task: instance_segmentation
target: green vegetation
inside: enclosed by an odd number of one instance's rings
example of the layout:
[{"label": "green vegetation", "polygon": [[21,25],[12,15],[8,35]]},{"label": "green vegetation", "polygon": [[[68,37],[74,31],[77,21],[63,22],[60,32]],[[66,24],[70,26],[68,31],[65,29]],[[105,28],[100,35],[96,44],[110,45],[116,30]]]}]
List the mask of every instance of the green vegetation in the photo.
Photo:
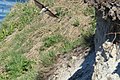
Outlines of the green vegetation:
[{"label": "green vegetation", "polygon": [[64,38],[60,35],[53,35],[44,39],[44,46],[47,47],[53,46],[54,44],[62,41],[63,39]]},{"label": "green vegetation", "polygon": [[[7,36],[12,34],[15,30],[16,29],[21,30],[34,19],[37,14],[38,14],[35,7],[33,6],[31,6],[26,3],[27,4],[17,4],[16,7],[18,8],[14,8],[16,9],[9,14],[8,15],[4,21],[3,21],[1,26],[2,26],[0,30],[0,41],[6,37]],[[18,9],[20,10],[17,10]]]},{"label": "green vegetation", "polygon": [[55,52],[53,51],[47,51],[49,52],[44,52],[40,53],[40,59],[43,65],[43,66],[47,67],[54,64],[55,60]]},{"label": "green vegetation", "polygon": [[93,7],[89,8],[88,7],[83,10],[83,14],[86,16],[92,16],[90,15],[94,16],[95,15],[95,11]]},{"label": "green vegetation", "polygon": [[48,6],[53,6],[55,1],[56,0],[38,0],[38,1],[43,3],[47,5]]},{"label": "green vegetation", "polygon": [[67,13],[68,15],[68,10],[65,9],[61,7],[57,7],[56,10],[56,15],[60,17],[64,17]]},{"label": "green vegetation", "polygon": [[15,79],[20,76],[21,76],[31,70],[32,70],[32,63],[29,59],[28,61],[24,56],[22,56],[20,52],[17,52],[11,49],[8,50],[10,51],[5,51],[0,54],[1,58],[0,59],[1,65],[3,65],[5,69],[5,73],[4,71],[3,74],[0,75],[0,80],[10,80]]},{"label": "green vegetation", "polygon": [[[29,33],[33,31],[29,29],[27,31],[22,29],[25,29],[23,28],[27,25],[31,23],[33,19],[37,16],[37,12],[35,7],[34,6],[30,6],[30,5],[26,3],[24,4],[17,4],[12,12],[9,14],[8,15],[2,23],[0,30],[0,37],[1,45],[0,43],[1,47],[0,48],[7,46],[8,48],[0,52],[0,62],[3,67],[4,67],[5,71],[6,72],[3,72],[0,76],[0,80],[14,80],[18,77],[23,76],[24,74],[28,74],[29,75],[28,73],[32,70],[33,70],[32,66],[32,62],[26,58],[23,54],[24,53],[29,51],[32,46],[32,41],[30,39],[26,41],[26,39]],[[18,31],[22,31],[22,30],[24,31],[22,32],[17,34],[14,38],[10,43],[10,44],[4,46],[4,40],[5,38],[13,33],[17,33]],[[30,74],[32,75],[35,73]],[[33,80],[33,78],[30,79]],[[25,76],[23,77],[26,78]]]},{"label": "green vegetation", "polygon": [[16,55],[12,55],[12,58],[6,66],[5,64],[6,70],[6,71],[8,74],[8,78],[10,79],[15,78],[22,75],[23,74],[27,71],[31,69],[32,68],[31,65],[30,61],[28,61],[25,59],[23,59],[25,58],[18,54]]},{"label": "green vegetation", "polygon": [[[77,5],[72,3],[69,5],[73,5],[70,7],[66,5],[59,7],[55,7],[56,15],[60,17],[61,21],[57,21],[57,20],[51,17],[48,18],[47,15],[39,16],[39,11],[37,7],[35,7],[33,3],[29,4],[30,3],[27,3],[23,4],[17,4],[11,12],[10,12],[2,23],[0,31],[0,67],[2,67],[5,69],[0,75],[0,80],[17,80],[15,79],[22,80],[33,80],[36,78],[37,72],[43,73],[41,72],[43,71],[44,73],[44,69],[51,67],[56,61],[56,56],[59,54],[69,53],[71,51],[77,46],[87,47],[90,46],[91,36],[93,36],[95,28],[95,18],[89,20],[92,20],[87,22],[90,26],[89,28],[83,29],[84,26],[81,26],[82,22],[80,22],[80,18],[74,18],[80,16],[80,14],[77,14],[77,11],[81,11],[82,10],[77,10],[81,7]],[[93,15],[94,11],[93,9],[86,8],[82,13],[86,16]],[[44,3],[49,5],[50,6],[55,6],[52,4],[55,4],[55,0],[40,0]],[[73,4],[79,8],[75,9],[74,9]],[[74,10],[76,11],[72,12],[70,12]],[[69,8],[64,7],[66,6]]]},{"label": "green vegetation", "polygon": [[84,44],[82,44],[83,42],[82,43],[82,38],[78,37],[76,40],[69,42],[71,41],[65,41],[64,44],[61,49],[63,53],[67,53],[75,48],[75,47],[80,45],[84,47]]},{"label": "green vegetation", "polygon": [[93,18],[92,22],[89,24],[91,25],[88,31],[87,32],[83,30],[82,29],[81,37],[82,35],[81,41],[81,45],[86,46],[84,47],[91,46],[89,47],[94,46],[94,40],[93,42],[95,32],[96,20]]},{"label": "green vegetation", "polygon": [[72,25],[75,27],[78,27],[80,24],[79,20],[77,19],[75,19]]}]

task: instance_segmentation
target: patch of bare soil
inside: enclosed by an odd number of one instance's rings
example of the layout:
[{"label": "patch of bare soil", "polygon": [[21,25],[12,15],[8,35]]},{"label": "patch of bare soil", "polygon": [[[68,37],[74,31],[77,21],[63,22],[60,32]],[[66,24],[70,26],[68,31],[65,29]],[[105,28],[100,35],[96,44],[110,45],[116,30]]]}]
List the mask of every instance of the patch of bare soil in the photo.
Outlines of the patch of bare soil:
[{"label": "patch of bare soil", "polygon": [[72,51],[66,54],[61,54],[57,56],[57,60],[55,65],[54,63],[54,66],[47,71],[49,72],[45,74],[44,79],[45,80],[68,80],[68,78],[70,78],[76,71],[76,70],[80,68],[80,64],[82,64],[82,61],[83,63],[85,57],[88,53],[90,49],[88,48],[76,47],[78,48],[76,48]]}]

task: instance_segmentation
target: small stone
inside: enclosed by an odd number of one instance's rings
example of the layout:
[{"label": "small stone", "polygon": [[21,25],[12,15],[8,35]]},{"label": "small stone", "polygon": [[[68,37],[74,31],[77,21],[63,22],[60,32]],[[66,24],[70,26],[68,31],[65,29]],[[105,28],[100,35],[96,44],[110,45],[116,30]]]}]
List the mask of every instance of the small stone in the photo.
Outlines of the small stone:
[{"label": "small stone", "polygon": [[72,59],[75,60],[78,58],[76,56],[72,56]]}]

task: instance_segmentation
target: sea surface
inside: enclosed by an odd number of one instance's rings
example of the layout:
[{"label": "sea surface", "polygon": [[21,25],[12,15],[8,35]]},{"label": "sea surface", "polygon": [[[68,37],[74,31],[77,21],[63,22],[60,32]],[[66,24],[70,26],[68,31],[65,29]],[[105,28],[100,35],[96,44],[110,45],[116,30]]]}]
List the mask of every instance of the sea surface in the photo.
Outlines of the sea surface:
[{"label": "sea surface", "polygon": [[2,22],[2,21],[10,11],[10,10],[14,4],[15,5],[16,3],[20,3],[18,2],[23,3],[27,1],[25,0],[0,0],[0,22]]}]

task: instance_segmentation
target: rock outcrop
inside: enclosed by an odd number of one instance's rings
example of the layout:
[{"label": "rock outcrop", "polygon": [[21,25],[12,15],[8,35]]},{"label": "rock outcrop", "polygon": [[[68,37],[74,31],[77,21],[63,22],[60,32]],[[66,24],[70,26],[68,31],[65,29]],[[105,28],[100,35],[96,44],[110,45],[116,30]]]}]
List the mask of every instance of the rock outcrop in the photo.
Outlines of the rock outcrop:
[{"label": "rock outcrop", "polygon": [[109,18],[108,17],[112,19],[113,20],[118,20],[116,19],[120,20],[120,0],[85,0],[83,1],[89,4],[89,5],[94,6],[97,10],[102,11],[102,15],[104,16],[101,16],[105,19]]},{"label": "rock outcrop", "polygon": [[[91,56],[89,55],[94,54],[96,55],[94,56],[92,56],[89,60],[89,57],[86,57],[86,61],[88,58],[87,64],[84,60],[85,65],[80,65],[83,67],[77,71],[76,72],[69,80],[120,80],[120,0],[84,0],[85,3],[88,3],[89,6],[93,6],[95,8],[96,18],[96,22],[97,22],[96,26],[95,39],[94,37],[95,47],[95,53],[94,52],[87,56]],[[92,61],[92,65],[91,63]]]},{"label": "rock outcrop", "polygon": [[119,68],[120,64],[119,56],[120,50],[120,42],[119,44],[120,38],[119,34],[120,28],[120,0],[88,0],[88,3],[92,5],[94,8],[95,6],[96,12],[96,21],[97,21],[95,37],[95,46],[96,58],[94,66],[94,71],[92,76],[92,80],[120,80],[120,66]]}]

